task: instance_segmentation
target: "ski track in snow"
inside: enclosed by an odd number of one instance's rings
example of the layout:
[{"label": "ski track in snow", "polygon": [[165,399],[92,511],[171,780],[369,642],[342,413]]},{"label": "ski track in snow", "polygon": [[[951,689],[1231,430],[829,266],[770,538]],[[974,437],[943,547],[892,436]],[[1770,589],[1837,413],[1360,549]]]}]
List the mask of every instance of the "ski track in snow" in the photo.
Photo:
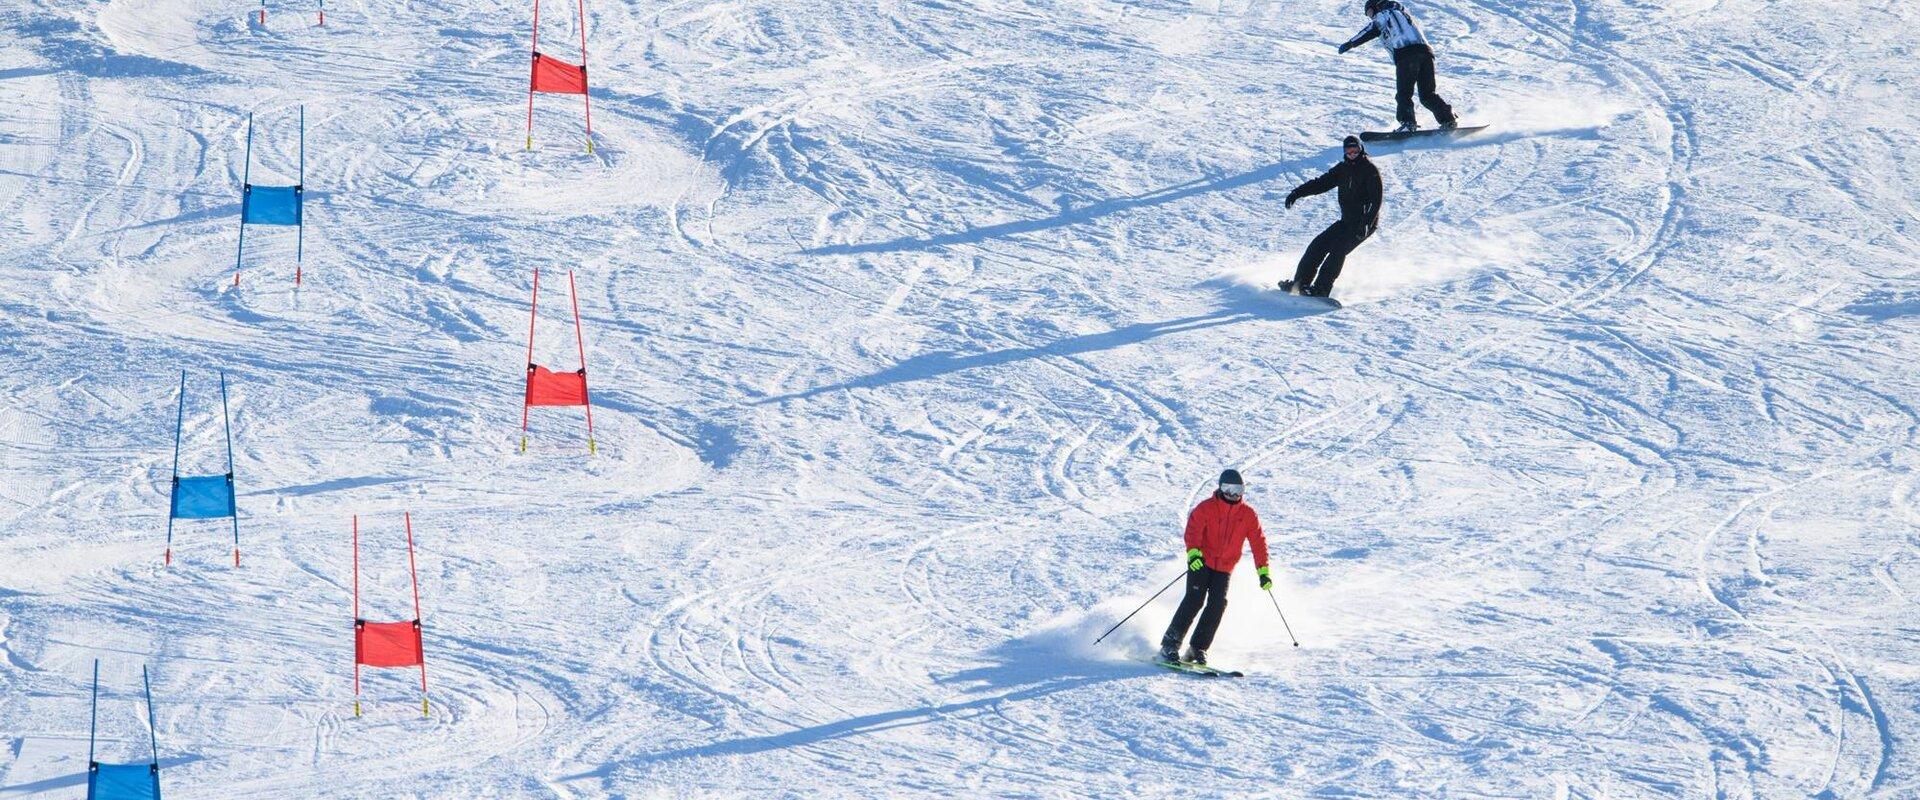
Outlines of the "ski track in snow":
[{"label": "ski track in snow", "polygon": [[[0,797],[83,794],[88,667],[102,659],[102,759],[140,759],[139,665],[153,669],[166,792],[185,796],[1142,795],[1433,797],[1906,797],[1920,791],[1914,609],[1920,602],[1916,252],[1909,6],[1734,0],[1433,0],[1415,6],[1438,49],[1442,93],[1490,131],[1451,144],[1376,147],[1388,194],[1381,232],[1350,259],[1333,313],[1265,292],[1333,212],[1329,197],[1281,210],[1283,192],[1333,163],[1337,135],[1390,117],[1390,66],[1377,47],[1333,55],[1359,21],[1346,0],[593,3],[588,12],[596,149],[586,154],[575,96],[537,97],[533,151],[524,150],[526,9],[453,1],[330,4],[324,29],[302,8],[188,1],[30,0],[0,15],[0,348],[16,365],[0,383],[0,524]],[[1238,579],[1214,660],[1251,672],[1241,681],[1185,681],[1141,663],[1172,608],[1171,591],[1099,648],[1091,639],[1177,571],[1179,524],[1219,468],[1243,468],[1270,536],[1295,650],[1249,574]],[[366,617],[407,618],[403,509],[418,538],[432,715],[419,716],[417,672],[370,670],[352,716],[349,519],[360,514]],[[160,566],[175,390],[189,371],[182,474],[221,470],[216,369],[230,379],[245,567],[229,567],[229,527],[180,522],[172,568]],[[560,273],[576,271],[596,408],[597,456],[572,409],[536,409],[528,454],[514,429],[532,268],[545,271],[534,360],[565,370],[577,359]],[[254,182],[293,183],[299,107],[307,118],[305,285],[292,286],[293,232],[255,226],[231,286],[246,113],[255,114]],[[573,17],[543,17],[543,50],[578,56]]]}]

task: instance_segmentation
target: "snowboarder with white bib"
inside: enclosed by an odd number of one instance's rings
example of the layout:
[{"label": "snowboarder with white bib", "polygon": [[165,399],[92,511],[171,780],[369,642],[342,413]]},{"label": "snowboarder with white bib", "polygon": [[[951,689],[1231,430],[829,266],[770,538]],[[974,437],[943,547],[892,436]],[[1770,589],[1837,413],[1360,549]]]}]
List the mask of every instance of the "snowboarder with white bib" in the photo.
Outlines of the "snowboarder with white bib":
[{"label": "snowboarder with white bib", "polygon": [[1348,135],[1343,142],[1343,160],[1323,175],[1302,184],[1287,195],[1284,202],[1289,210],[1299,199],[1336,189],[1341,217],[1312,240],[1302,257],[1293,278],[1279,282],[1280,290],[1307,296],[1328,298],[1349,254],[1375,231],[1384,191],[1378,170],[1368,158],[1363,144],[1357,136]]},{"label": "snowboarder with white bib", "polygon": [[1227,583],[1244,547],[1250,542],[1262,590],[1272,588],[1266,542],[1256,512],[1244,502],[1244,483],[1236,469],[1226,469],[1220,476],[1215,493],[1191,510],[1184,533],[1188,569],[1185,594],[1161,642],[1158,658],[1164,663],[1181,664],[1180,646],[1198,614],[1198,626],[1193,628],[1184,662],[1204,666],[1209,648],[1225,611]]},{"label": "snowboarder with white bib", "polygon": [[1413,101],[1416,89],[1421,103],[1433,114],[1441,129],[1452,130],[1457,126],[1457,119],[1450,106],[1437,94],[1433,52],[1418,24],[1398,0],[1366,0],[1362,10],[1371,19],[1366,28],[1337,48],[1343,54],[1377,37],[1391,53],[1395,66],[1398,133],[1410,133],[1419,129],[1415,116]]}]

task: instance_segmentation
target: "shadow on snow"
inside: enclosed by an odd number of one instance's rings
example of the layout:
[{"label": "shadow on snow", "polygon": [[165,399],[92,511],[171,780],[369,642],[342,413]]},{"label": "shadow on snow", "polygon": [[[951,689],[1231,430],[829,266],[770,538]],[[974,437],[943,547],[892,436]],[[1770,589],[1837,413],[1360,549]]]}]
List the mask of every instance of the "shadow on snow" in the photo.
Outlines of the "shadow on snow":
[{"label": "shadow on snow", "polygon": [[936,378],[969,370],[1005,365],[1038,358],[1076,356],[1139,344],[1170,334],[1189,332],[1260,320],[1279,321],[1302,318],[1332,311],[1332,307],[1316,301],[1295,298],[1221,280],[1210,282],[1226,303],[1211,312],[1162,321],[1138,323],[1103,332],[1074,336],[1041,345],[967,354],[942,351],[918,355],[866,376],[753,401],[756,406],[812,397],[834,391],[881,387]]}]

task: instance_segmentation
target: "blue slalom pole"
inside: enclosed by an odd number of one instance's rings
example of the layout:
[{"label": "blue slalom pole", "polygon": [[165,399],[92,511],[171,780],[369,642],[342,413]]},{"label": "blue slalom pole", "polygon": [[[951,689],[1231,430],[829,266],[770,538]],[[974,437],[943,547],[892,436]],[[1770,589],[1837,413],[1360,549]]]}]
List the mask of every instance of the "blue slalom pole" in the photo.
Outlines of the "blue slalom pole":
[{"label": "blue slalom pole", "polygon": [[241,219],[241,225],[237,250],[234,284],[237,288],[239,282],[239,276],[244,250],[244,238],[246,227],[246,213],[250,191],[250,151],[253,126],[252,121],[252,112],[248,113],[246,141],[243,160],[243,191]]},{"label": "blue slalom pole", "polygon": [[149,715],[150,741],[152,751],[153,761],[157,767],[157,726],[154,713],[150,681],[147,667],[143,663],[143,685],[145,689],[147,704]]},{"label": "blue slalom pole", "polygon": [[178,468],[181,434],[184,416],[184,400],[186,381],[186,371],[183,369],[179,394],[179,402],[176,420],[176,436],[169,494],[169,509],[167,527],[167,539],[163,565],[170,565],[170,556],[177,499],[177,488],[179,483]]},{"label": "blue slalom pole", "polygon": [[223,421],[226,433],[227,455],[229,466],[226,476],[229,496],[229,508],[232,513],[232,522],[234,534],[234,566],[240,566],[239,531],[237,521],[237,502],[235,494],[234,465],[232,450],[231,427],[228,405],[226,382],[223,369],[220,374]]},{"label": "blue slalom pole", "polygon": [[161,797],[159,782],[159,768],[157,752],[157,724],[155,720],[150,681],[147,668],[143,663],[143,685],[145,689],[149,722],[150,739],[152,758],[150,773],[153,779],[155,799]]},{"label": "blue slalom pole", "polygon": [[301,266],[303,259],[304,205],[304,105],[301,104],[299,114],[300,125],[299,144],[299,179],[295,188],[297,232],[296,237],[296,286],[301,282]]},{"label": "blue slalom pole", "polygon": [[92,691],[90,706],[89,759],[89,770],[91,771],[95,763],[95,736],[97,728],[97,705],[99,661],[96,657],[94,664]]}]

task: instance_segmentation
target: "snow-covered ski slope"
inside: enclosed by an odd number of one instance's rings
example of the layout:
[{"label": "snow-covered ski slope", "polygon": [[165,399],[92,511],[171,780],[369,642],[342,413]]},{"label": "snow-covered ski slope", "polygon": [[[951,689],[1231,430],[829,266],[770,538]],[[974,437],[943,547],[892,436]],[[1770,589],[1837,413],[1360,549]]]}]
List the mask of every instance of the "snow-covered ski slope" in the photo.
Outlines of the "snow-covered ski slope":
[{"label": "snow-covered ski slope", "polygon": [[[596,151],[586,154],[577,95],[537,98],[534,151],[524,150],[530,2],[335,0],[321,29],[307,4],[203,0],[13,0],[0,15],[0,796],[83,797],[89,668],[102,660],[101,761],[143,760],[139,666],[153,669],[163,787],[171,797],[1162,796],[1166,797],[1920,797],[1919,256],[1915,5],[1875,0],[1433,0],[1413,6],[1438,48],[1442,94],[1489,132],[1445,146],[1375,147],[1388,192],[1380,233],[1350,259],[1337,312],[1264,291],[1335,212],[1328,196],[1282,211],[1285,190],[1334,162],[1337,136],[1391,119],[1390,68],[1378,46],[1333,53],[1363,23],[1352,0],[594,0],[587,12]],[[1170,611],[1170,594],[1097,649],[1092,638],[1180,570],[1179,522],[1222,466],[1242,468],[1268,528],[1295,650],[1244,560],[1214,659],[1251,677],[1196,681],[1142,663]],[[409,670],[368,671],[363,718],[352,717],[349,519],[360,514],[365,616],[409,617],[402,510],[418,536],[431,717]],[[179,370],[190,371],[182,474],[221,470],[216,369],[231,381],[244,567],[233,569],[223,521],[180,522],[170,569],[160,566]],[[516,452],[531,269],[543,268],[538,362],[575,367],[563,271],[579,280],[600,452],[589,458],[579,409],[536,409],[529,453]],[[305,286],[293,288],[293,229],[252,227],[240,287],[231,287],[246,113],[255,113],[254,182],[292,184],[299,105],[307,117]],[[571,5],[547,0],[543,50],[577,61]]]}]

